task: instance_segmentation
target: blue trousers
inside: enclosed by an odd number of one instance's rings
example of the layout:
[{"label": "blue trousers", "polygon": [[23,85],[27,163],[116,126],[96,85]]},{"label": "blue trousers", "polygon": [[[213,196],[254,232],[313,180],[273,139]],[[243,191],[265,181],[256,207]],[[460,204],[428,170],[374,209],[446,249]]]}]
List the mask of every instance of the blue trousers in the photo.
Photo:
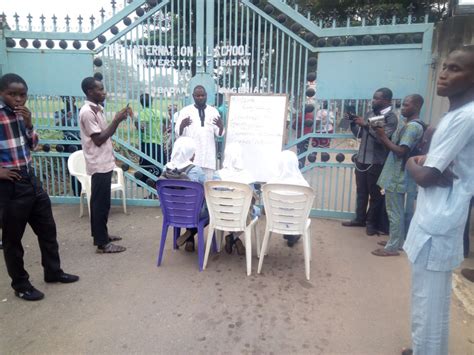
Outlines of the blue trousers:
[{"label": "blue trousers", "polygon": [[405,238],[405,193],[399,193],[386,191],[385,198],[386,208],[389,220],[389,230],[390,238],[385,247],[385,250],[389,252],[395,252],[402,248]]},{"label": "blue trousers", "polygon": [[412,330],[412,344],[414,355],[448,355],[449,323],[452,271],[441,272],[428,270],[427,265],[431,243],[430,239],[424,246],[412,266],[411,322]]}]

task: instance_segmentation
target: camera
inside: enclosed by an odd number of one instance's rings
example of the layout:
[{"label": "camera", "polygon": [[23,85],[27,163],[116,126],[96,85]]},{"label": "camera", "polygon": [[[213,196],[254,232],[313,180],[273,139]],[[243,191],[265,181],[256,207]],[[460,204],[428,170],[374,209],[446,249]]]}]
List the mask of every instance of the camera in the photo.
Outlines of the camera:
[{"label": "camera", "polygon": [[353,121],[357,116],[355,112],[356,112],[356,107],[353,105],[349,105],[345,106],[345,111],[347,115],[347,119],[350,121]]},{"label": "camera", "polygon": [[384,127],[385,121],[385,116],[383,115],[378,116],[370,117],[368,120],[369,126],[373,128],[380,127]]}]

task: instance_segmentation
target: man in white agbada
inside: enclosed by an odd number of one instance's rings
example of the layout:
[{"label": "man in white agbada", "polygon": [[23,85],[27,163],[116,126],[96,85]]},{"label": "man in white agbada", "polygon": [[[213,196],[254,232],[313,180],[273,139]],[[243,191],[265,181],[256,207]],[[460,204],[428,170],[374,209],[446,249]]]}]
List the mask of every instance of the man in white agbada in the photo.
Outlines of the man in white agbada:
[{"label": "man in white agbada", "polygon": [[224,127],[218,111],[212,106],[206,105],[207,95],[205,88],[199,85],[194,88],[193,93],[194,104],[186,106],[179,112],[179,116],[175,126],[175,132],[177,137],[184,136],[190,137],[194,139],[196,143],[196,155],[194,160],[194,164],[202,168],[205,174],[207,179],[211,180],[216,168],[216,147],[215,136],[223,136],[224,132]]},{"label": "man in white agbada", "polygon": [[[287,184],[305,186],[309,186],[308,182],[305,179],[299,169],[299,162],[297,157],[295,153],[286,149],[285,151],[282,151],[278,157],[278,169],[277,173],[274,178],[270,179],[267,183]],[[287,235],[282,236],[287,240],[287,245],[292,248],[300,238],[302,236]]]},{"label": "man in white agbada", "polygon": [[[241,146],[237,143],[231,143],[226,146],[224,156],[223,169],[216,171],[213,177],[213,180],[219,180],[243,183],[244,184],[250,184],[256,181],[252,176],[252,174],[243,167],[242,151]],[[233,246],[235,245],[238,255],[245,255],[245,247],[239,237],[241,233],[231,233],[225,237],[225,246],[224,248],[228,254],[232,254]],[[260,215],[260,209],[252,204],[249,218],[253,218]]]}]

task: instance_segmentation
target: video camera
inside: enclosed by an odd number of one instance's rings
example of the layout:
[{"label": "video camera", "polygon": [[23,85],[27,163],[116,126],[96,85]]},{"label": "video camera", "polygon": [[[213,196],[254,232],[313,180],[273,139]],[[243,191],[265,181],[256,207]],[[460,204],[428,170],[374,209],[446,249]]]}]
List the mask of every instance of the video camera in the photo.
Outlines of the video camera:
[{"label": "video camera", "polygon": [[373,128],[380,127],[384,127],[386,118],[385,117],[384,115],[380,115],[378,116],[370,117],[368,120],[368,122],[369,126]]}]

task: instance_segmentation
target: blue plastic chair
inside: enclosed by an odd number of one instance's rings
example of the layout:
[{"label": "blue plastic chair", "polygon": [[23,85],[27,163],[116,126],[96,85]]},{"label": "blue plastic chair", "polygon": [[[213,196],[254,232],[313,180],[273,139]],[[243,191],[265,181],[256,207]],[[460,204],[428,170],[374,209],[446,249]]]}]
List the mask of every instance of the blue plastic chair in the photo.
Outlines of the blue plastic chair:
[{"label": "blue plastic chair", "polygon": [[204,228],[209,222],[209,216],[201,217],[200,215],[204,202],[204,189],[202,184],[192,181],[167,179],[165,180],[158,180],[156,184],[157,190],[161,205],[163,216],[162,234],[158,259],[157,266],[161,265],[168,227],[174,227],[173,240],[173,249],[178,249],[176,241],[180,234],[181,228],[198,228],[198,244],[197,242],[198,253],[199,271],[203,271],[204,251],[205,247],[204,234]]}]

